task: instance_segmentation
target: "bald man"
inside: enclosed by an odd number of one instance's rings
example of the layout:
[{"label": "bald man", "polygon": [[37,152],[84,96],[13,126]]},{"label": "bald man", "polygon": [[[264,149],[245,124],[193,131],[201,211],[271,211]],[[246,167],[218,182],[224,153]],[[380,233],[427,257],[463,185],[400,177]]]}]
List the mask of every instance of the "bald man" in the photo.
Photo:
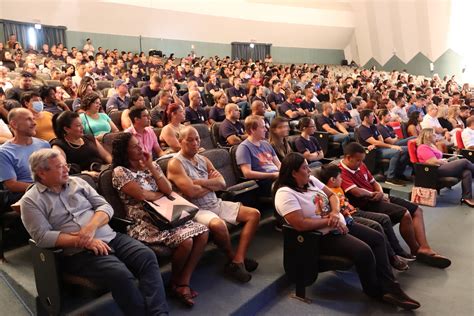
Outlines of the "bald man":
[{"label": "bald man", "polygon": [[36,134],[36,124],[32,112],[24,108],[14,108],[9,113],[8,117],[9,125],[13,132],[14,137],[0,146],[0,181],[3,185],[3,189],[8,190],[10,194],[6,203],[8,205],[2,205],[1,210],[17,201],[33,181],[29,167],[28,159],[32,153],[42,148],[50,148],[49,142],[34,137]]},{"label": "bald man", "polygon": [[185,112],[186,122],[192,124],[205,124],[210,125],[206,111],[202,108],[201,103],[202,102],[200,93],[197,91],[193,91],[189,92],[190,106],[186,108]]},{"label": "bald man", "polygon": [[219,143],[224,146],[230,146],[237,145],[247,138],[247,136],[244,131],[244,125],[239,121],[240,115],[240,110],[238,105],[233,103],[228,103],[225,108],[225,113],[226,117],[224,121],[220,124],[219,129]]},{"label": "bald man", "polygon": [[[179,138],[181,149],[177,155],[168,162],[168,177],[188,200],[198,206],[200,210],[195,217],[196,221],[207,226],[213,235],[215,243],[225,252],[229,261],[225,267],[226,273],[239,282],[248,282],[251,278],[250,272],[254,271],[259,264],[255,261],[245,257],[250,243],[258,226],[260,214],[257,209],[244,206],[240,203],[236,203],[222,200],[216,196],[215,192],[225,190],[226,186],[224,178],[207,158],[198,154],[200,146],[200,139],[197,130],[191,126],[187,126],[181,132]],[[232,247],[226,223],[234,225],[243,224],[240,240],[235,252]]]}]

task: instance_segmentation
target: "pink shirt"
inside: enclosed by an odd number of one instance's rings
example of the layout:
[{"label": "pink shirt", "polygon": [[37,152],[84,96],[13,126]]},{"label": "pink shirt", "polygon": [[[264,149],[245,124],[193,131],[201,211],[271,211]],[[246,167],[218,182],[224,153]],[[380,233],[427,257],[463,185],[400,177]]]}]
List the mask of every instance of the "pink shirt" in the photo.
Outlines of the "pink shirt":
[{"label": "pink shirt", "polygon": [[143,132],[143,134],[141,134],[137,133],[133,125],[127,129],[123,132],[128,132],[135,136],[138,140],[140,144],[143,151],[148,153],[153,154],[153,148],[155,145],[159,147],[159,146],[156,135],[154,131],[151,127],[146,127]]},{"label": "pink shirt", "polygon": [[419,161],[419,162],[424,163],[430,159],[432,158],[441,159],[442,157],[442,152],[437,149],[425,144],[423,144],[417,147],[417,157]]}]

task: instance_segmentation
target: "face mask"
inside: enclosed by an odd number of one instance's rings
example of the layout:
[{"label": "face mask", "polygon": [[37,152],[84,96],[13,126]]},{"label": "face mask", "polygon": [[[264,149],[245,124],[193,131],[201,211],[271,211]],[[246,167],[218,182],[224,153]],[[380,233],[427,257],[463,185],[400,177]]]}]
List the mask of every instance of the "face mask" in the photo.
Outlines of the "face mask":
[{"label": "face mask", "polygon": [[42,101],[35,101],[32,103],[32,107],[35,112],[39,112],[43,111],[44,107],[44,105]]}]

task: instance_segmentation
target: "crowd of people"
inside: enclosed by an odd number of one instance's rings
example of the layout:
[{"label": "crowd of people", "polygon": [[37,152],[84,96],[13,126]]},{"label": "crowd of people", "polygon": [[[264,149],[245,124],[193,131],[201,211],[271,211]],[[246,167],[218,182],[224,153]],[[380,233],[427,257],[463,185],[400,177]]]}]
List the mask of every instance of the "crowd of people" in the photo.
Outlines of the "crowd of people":
[{"label": "crowd of people", "polygon": [[[403,292],[391,269],[406,271],[410,261],[416,260],[438,268],[447,268],[452,262],[431,248],[426,235],[422,208],[408,201],[385,194],[377,180],[400,186],[412,182],[406,143],[416,139],[418,160],[439,166],[439,173],[462,178],[462,202],[473,208],[472,185],[473,163],[463,158],[446,160],[442,153],[456,152],[461,145],[456,134],[461,134],[463,147],[474,150],[474,98],[468,84],[460,86],[454,77],[422,77],[396,71],[389,72],[330,65],[275,65],[269,55],[264,61],[190,56],[183,58],[94,48],[89,39],[83,49],[65,47],[62,43],[23,51],[13,34],[5,45],[0,43],[0,156],[0,182],[7,193],[2,210],[20,199],[22,220],[27,230],[40,247],[67,248],[65,269],[79,275],[106,279],[115,300],[126,314],[147,310],[151,314],[166,314],[168,310],[158,264],[149,246],[160,245],[172,248],[172,276],[167,290],[187,306],[193,306],[198,293],[191,288],[191,279],[210,235],[227,257],[225,272],[238,282],[249,282],[259,263],[246,255],[260,221],[260,210],[241,203],[222,201],[215,193],[226,189],[226,181],[203,153],[195,123],[218,130],[218,147],[235,148],[235,162],[243,178],[258,182],[258,196],[275,197],[276,216],[299,231],[320,230],[323,234],[320,253],[343,256],[354,262],[364,293],[405,309],[417,309],[421,304]],[[157,227],[144,208],[144,202],[172,194],[173,188],[200,209],[194,219],[170,230]],[[111,206],[84,181],[68,174],[85,173],[96,179],[105,167],[113,170],[113,185],[133,222],[124,235],[113,231],[108,224],[113,212]],[[316,131],[327,133],[330,141],[340,144],[341,162],[328,163],[326,154],[315,135]],[[378,159],[390,159],[388,170],[370,170],[364,163],[366,150],[378,152]],[[227,225],[243,225],[237,247],[232,246]],[[109,152],[101,142],[108,133],[119,133]],[[402,249],[392,227],[399,223],[400,233],[410,250]],[[170,157],[165,175],[155,159]],[[316,168],[321,169],[317,179],[310,173]],[[133,282],[134,276],[139,280],[139,287]],[[98,89],[106,81],[106,88]]]}]

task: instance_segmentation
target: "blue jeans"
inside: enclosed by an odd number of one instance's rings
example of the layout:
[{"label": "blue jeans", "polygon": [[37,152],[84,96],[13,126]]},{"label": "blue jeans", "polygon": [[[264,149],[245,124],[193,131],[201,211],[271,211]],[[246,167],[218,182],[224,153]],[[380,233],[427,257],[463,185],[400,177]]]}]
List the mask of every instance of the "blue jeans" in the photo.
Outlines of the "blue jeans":
[{"label": "blue jeans", "polygon": [[407,146],[407,144],[409,140],[416,139],[416,136],[412,136],[412,137],[405,138],[403,139],[399,139],[395,144],[395,145],[402,146]]},{"label": "blue jeans", "polygon": [[350,135],[347,135],[340,133],[341,134],[329,135],[329,140],[334,142],[338,142],[342,144],[342,148],[350,142]]},{"label": "blue jeans", "polygon": [[249,104],[247,101],[242,101],[237,103],[238,107],[239,106],[241,114],[241,118],[243,119],[247,116],[248,112]]},{"label": "blue jeans", "polygon": [[[149,248],[140,242],[124,234],[117,233],[117,236],[108,244],[116,253],[105,256],[98,256],[86,251],[70,256],[64,256],[62,260],[64,269],[73,274],[94,279],[104,283],[111,290],[113,298],[125,315],[168,315],[168,310],[163,283],[155,253]],[[139,279],[139,285],[135,285],[135,278]]]},{"label": "blue jeans", "polygon": [[387,178],[391,179],[393,178],[397,178],[403,175],[405,169],[408,162],[408,151],[406,146],[402,146],[402,151],[394,149],[388,148],[376,148],[379,154],[381,159],[390,159],[390,163],[387,172]]}]

